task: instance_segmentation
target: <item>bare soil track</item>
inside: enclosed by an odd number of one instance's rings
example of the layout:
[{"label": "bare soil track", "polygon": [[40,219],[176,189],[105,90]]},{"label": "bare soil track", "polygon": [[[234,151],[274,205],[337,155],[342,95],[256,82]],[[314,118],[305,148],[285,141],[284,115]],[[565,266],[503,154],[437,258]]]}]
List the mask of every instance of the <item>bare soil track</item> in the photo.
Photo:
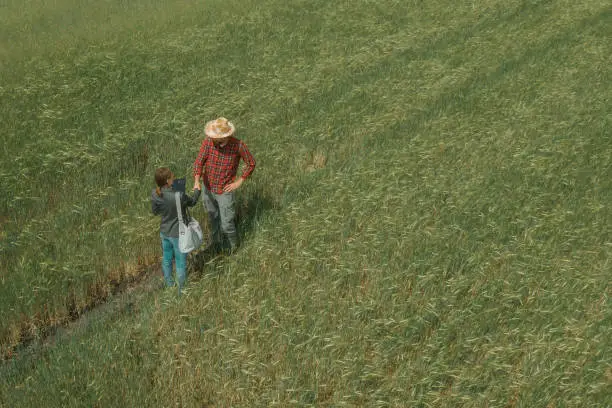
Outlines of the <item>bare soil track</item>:
[{"label": "bare soil track", "polygon": [[[133,313],[136,304],[148,294],[163,287],[161,262],[146,266],[141,266],[136,274],[119,281],[114,280],[109,282],[111,289],[106,296],[95,296],[91,298],[89,303],[83,307],[78,308],[73,301],[68,300],[69,304],[69,312],[66,318],[53,324],[38,328],[37,335],[33,335],[24,326],[21,331],[20,341],[1,355],[0,360],[5,361],[36,353],[40,349],[54,344],[56,340],[69,334],[78,328],[85,327],[93,318],[128,313]],[[188,256],[188,276],[191,281],[198,278],[205,264],[209,264],[218,258],[201,252]]]}]

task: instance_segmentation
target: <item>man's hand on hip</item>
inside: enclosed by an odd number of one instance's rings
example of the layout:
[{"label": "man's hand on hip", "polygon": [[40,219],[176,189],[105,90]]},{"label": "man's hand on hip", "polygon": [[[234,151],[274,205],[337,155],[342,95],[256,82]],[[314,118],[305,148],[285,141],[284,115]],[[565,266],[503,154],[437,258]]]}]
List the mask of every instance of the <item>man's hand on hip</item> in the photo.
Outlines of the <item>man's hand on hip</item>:
[{"label": "man's hand on hip", "polygon": [[224,187],[224,192],[231,192],[239,188],[242,184],[244,180],[243,181],[242,177],[238,177],[234,182],[229,184]]}]

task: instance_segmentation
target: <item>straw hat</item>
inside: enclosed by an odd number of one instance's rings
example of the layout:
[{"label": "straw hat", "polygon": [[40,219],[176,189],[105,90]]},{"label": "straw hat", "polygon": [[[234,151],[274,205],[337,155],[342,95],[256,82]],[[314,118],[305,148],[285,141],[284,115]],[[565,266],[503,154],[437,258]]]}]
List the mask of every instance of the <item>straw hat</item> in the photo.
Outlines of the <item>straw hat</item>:
[{"label": "straw hat", "polygon": [[235,128],[233,124],[224,117],[220,117],[216,119],[206,123],[205,130],[205,134],[209,137],[215,139],[223,138],[231,136],[235,132]]}]

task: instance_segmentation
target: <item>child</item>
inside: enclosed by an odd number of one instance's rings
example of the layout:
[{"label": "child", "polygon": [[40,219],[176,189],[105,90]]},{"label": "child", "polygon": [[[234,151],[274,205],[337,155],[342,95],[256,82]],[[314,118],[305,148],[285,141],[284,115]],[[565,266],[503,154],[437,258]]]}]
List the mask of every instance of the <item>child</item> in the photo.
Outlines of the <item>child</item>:
[{"label": "child", "polygon": [[[152,193],[151,200],[153,215],[161,215],[160,234],[163,252],[162,268],[166,286],[174,286],[174,281],[172,275],[172,260],[175,259],[179,295],[186,282],[186,254],[179,251],[179,223],[174,192],[172,186],[174,179],[174,175],[169,168],[163,167],[157,169],[155,173],[155,180],[157,187]],[[187,207],[193,207],[197,202],[200,196],[201,191],[199,186],[195,186],[193,197],[181,192],[180,198],[182,209],[183,218],[185,218],[185,211]]]}]

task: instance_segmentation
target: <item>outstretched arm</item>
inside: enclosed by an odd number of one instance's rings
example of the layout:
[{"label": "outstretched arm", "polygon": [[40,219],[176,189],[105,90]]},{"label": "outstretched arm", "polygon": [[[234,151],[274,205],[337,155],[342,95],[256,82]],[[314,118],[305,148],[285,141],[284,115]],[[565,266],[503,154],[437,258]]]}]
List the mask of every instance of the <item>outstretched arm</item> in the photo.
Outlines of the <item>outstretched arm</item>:
[{"label": "outstretched arm", "polygon": [[192,207],[197,204],[199,198],[201,194],[201,189],[199,188],[194,187],[194,192],[193,196],[191,196],[185,193],[182,196],[182,201],[184,205],[188,207]]},{"label": "outstretched arm", "polygon": [[196,160],[194,163],[194,167],[193,171],[194,177],[194,189],[200,189],[200,179],[203,174],[204,168],[208,155],[208,148],[209,142],[206,138],[202,143]]}]

